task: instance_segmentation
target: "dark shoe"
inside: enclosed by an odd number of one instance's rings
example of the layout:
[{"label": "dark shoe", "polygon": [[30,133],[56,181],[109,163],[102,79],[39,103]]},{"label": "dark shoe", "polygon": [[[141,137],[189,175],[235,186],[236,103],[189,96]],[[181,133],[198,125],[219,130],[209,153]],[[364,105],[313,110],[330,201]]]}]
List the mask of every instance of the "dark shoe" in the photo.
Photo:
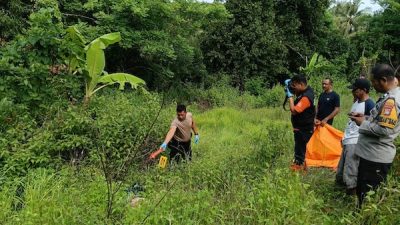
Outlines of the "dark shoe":
[{"label": "dark shoe", "polygon": [[345,187],[346,186],[344,182],[342,181],[344,180],[341,180],[335,179],[335,185],[339,187]]},{"label": "dark shoe", "polygon": [[349,195],[356,195],[356,188],[348,188],[350,189],[346,189],[346,194]]}]

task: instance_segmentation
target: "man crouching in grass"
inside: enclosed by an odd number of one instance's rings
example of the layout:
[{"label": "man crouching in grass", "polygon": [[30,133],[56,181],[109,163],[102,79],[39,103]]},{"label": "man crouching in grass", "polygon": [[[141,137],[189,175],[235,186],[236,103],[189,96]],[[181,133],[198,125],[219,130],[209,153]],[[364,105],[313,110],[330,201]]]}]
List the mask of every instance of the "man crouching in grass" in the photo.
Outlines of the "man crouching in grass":
[{"label": "man crouching in grass", "polygon": [[[295,75],[290,81],[290,88],[286,88],[285,92],[289,100],[289,104],[291,113],[291,120],[293,128],[295,145],[294,150],[294,160],[290,168],[294,171],[306,170],[305,159],[306,150],[306,146],[311,137],[313,133],[314,127],[315,110],[314,101],[314,92],[312,88],[307,85],[307,81],[304,75]],[[295,98],[294,96],[290,89],[292,89],[295,95]]]},{"label": "man crouching in grass", "polygon": [[164,141],[160,147],[165,151],[167,147],[171,149],[170,154],[170,159],[179,162],[181,157],[186,160],[191,160],[192,155],[191,146],[191,138],[192,134],[191,131],[193,130],[195,137],[195,143],[198,144],[199,140],[199,136],[197,127],[194,121],[191,113],[186,111],[186,105],[178,105],[176,110],[177,114],[176,118],[172,121],[169,132],[168,132]]}]

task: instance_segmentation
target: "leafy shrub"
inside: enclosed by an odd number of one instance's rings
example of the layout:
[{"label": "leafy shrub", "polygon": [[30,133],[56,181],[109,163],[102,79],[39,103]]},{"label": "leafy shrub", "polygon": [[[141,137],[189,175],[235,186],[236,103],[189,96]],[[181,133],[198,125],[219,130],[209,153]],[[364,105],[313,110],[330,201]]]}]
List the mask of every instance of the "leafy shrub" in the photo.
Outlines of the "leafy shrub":
[{"label": "leafy shrub", "polygon": [[0,132],[4,132],[9,128],[16,124],[19,117],[16,115],[26,113],[26,110],[24,106],[15,104],[9,99],[5,97],[0,100]]},{"label": "leafy shrub", "polygon": [[70,54],[70,50],[75,48],[73,42],[63,41],[61,38],[65,32],[61,20],[61,13],[57,6],[59,4],[52,0],[41,0],[35,2],[34,12],[29,16],[29,22],[30,26],[22,35],[18,35],[15,39],[7,43],[0,51],[0,71],[2,75],[0,78],[0,98],[6,97],[16,104],[22,104],[29,109],[29,112],[37,121],[44,122],[46,113],[49,107],[56,102],[62,101],[65,105],[69,99],[78,98],[79,89],[84,87],[80,86],[82,77],[76,76],[66,73],[63,56]]},{"label": "leafy shrub", "polygon": [[259,104],[256,106],[261,107],[265,106],[276,107],[280,107],[282,104],[285,98],[285,94],[282,86],[278,85],[277,85],[269,89],[265,90],[262,95],[261,95],[258,97],[260,100]]},{"label": "leafy shrub", "polygon": [[203,91],[201,95],[201,99],[208,101],[212,107],[225,106],[229,105],[230,104],[235,101],[235,99],[239,97],[239,91],[235,88],[231,86],[230,85],[230,79],[229,77],[225,75],[221,75],[219,80],[213,85],[208,89]]},{"label": "leafy shrub", "polygon": [[245,90],[247,91],[251,94],[256,96],[261,95],[264,93],[265,89],[265,84],[264,80],[260,77],[256,77],[254,78],[248,79],[245,83]]},{"label": "leafy shrub", "polygon": [[29,169],[39,167],[59,167],[64,162],[76,162],[86,157],[97,161],[97,154],[99,149],[106,149],[119,164],[129,156],[140,162],[146,153],[156,148],[154,142],[159,142],[166,129],[165,113],[161,115],[161,122],[156,122],[150,130],[160,108],[159,97],[155,94],[134,92],[129,93],[111,92],[94,99],[89,109],[85,109],[79,106],[70,105],[66,111],[61,111],[37,128],[35,124],[22,122],[5,133],[1,139],[0,143],[5,150],[0,155],[2,170],[9,174],[20,175],[25,174]]},{"label": "leafy shrub", "polygon": [[123,166],[126,162],[131,168],[136,165],[144,159],[150,151],[155,150],[160,141],[167,130],[166,126],[170,121],[165,119],[166,113],[158,114],[161,108],[158,96],[148,93],[138,94],[137,92],[127,93],[123,93],[113,92],[113,94],[99,97],[93,100],[90,111],[95,118],[93,122],[94,129],[92,134],[96,140],[93,147],[94,152],[90,154],[99,161],[99,153],[107,155],[111,168],[116,167],[114,172],[116,176],[124,172],[117,169],[122,168],[123,171],[129,167]]}]

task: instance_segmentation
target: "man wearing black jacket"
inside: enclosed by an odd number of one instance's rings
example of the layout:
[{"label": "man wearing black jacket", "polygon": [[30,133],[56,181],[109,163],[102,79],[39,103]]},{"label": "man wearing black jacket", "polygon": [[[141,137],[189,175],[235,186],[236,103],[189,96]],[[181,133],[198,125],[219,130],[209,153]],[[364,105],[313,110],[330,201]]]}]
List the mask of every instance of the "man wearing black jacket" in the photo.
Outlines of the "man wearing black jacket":
[{"label": "man wearing black jacket", "polygon": [[305,159],[306,150],[306,146],[311,137],[313,133],[314,127],[315,110],[314,101],[314,92],[312,88],[307,85],[307,81],[305,77],[301,75],[295,75],[291,80],[290,84],[295,96],[290,92],[290,89],[286,89],[286,95],[289,99],[289,103],[291,114],[291,120],[293,128],[295,145],[294,150],[294,160],[291,169],[295,171],[306,170]]}]

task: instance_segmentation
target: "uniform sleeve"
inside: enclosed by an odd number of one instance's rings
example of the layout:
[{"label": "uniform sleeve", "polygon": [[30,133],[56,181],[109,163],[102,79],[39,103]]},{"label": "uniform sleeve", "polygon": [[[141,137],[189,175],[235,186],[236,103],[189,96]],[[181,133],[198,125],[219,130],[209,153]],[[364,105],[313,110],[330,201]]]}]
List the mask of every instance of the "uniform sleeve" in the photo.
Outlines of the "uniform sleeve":
[{"label": "uniform sleeve", "polygon": [[294,109],[297,113],[301,113],[309,107],[311,106],[311,104],[310,100],[306,97],[302,97],[298,103],[296,104]]},{"label": "uniform sleeve", "polygon": [[371,135],[379,137],[384,137],[395,134],[396,132],[395,126],[398,124],[398,111],[394,99],[390,98],[385,101],[385,102],[382,106],[378,115],[373,121],[363,121],[359,128],[359,132],[364,134]]},{"label": "uniform sleeve", "polygon": [[375,107],[375,103],[370,99],[367,99],[365,103],[365,110],[364,115],[370,116],[368,115],[370,115],[370,111]]},{"label": "uniform sleeve", "polygon": [[336,92],[335,95],[335,102],[334,103],[335,107],[340,107],[340,97]]}]

